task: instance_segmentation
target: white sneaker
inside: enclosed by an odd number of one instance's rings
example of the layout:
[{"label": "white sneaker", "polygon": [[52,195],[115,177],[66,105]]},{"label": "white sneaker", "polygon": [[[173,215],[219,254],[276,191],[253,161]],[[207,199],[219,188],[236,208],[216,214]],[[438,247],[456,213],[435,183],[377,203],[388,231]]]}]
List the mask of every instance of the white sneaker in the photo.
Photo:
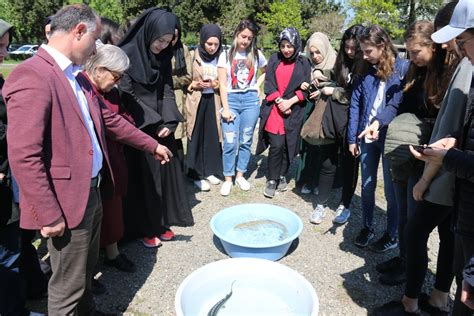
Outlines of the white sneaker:
[{"label": "white sneaker", "polygon": [[305,184],[301,189],[301,194],[309,194],[311,193],[311,189]]},{"label": "white sneaker", "polygon": [[221,183],[221,180],[214,176],[215,175],[211,175],[206,178],[210,184],[215,185],[217,185]]},{"label": "white sneaker", "polygon": [[230,194],[232,187],[232,181],[224,181],[222,185],[220,190],[220,194],[223,196],[228,196]]},{"label": "white sneaker", "polygon": [[249,182],[243,177],[237,177],[236,176],[235,181],[239,186],[241,190],[246,191],[250,190],[251,187]]},{"label": "white sneaker", "polygon": [[336,210],[336,214],[333,220],[333,223],[340,224],[342,224],[346,223],[351,214],[350,210],[344,207],[344,205],[340,205]]},{"label": "white sneaker", "polygon": [[314,224],[320,224],[323,220],[326,214],[326,211],[324,206],[320,204],[318,204],[314,211],[312,213],[310,217],[310,222]]},{"label": "white sneaker", "polygon": [[195,180],[194,183],[201,191],[210,191],[210,186],[208,181],[204,180]]},{"label": "white sneaker", "polygon": [[315,195],[319,195],[319,192],[318,187],[315,187],[313,190],[313,194]]}]

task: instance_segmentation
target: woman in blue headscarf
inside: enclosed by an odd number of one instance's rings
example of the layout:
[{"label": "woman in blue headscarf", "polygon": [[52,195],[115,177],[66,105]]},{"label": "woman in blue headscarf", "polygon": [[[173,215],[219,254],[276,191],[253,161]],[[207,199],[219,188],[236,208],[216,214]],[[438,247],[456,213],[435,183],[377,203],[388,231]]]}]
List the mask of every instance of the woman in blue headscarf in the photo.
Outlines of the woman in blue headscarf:
[{"label": "woman in blue headscarf", "polygon": [[299,152],[300,131],[303,123],[306,92],[299,89],[302,83],[310,80],[310,72],[311,68],[308,59],[300,55],[301,47],[301,38],[297,30],[293,27],[283,29],[278,40],[279,51],[271,56],[268,63],[264,87],[266,98],[262,103],[260,115],[259,138],[256,154],[260,154],[269,146],[267,183],[264,192],[265,197],[273,198],[276,190],[283,191],[287,190],[286,174],[291,161]]}]

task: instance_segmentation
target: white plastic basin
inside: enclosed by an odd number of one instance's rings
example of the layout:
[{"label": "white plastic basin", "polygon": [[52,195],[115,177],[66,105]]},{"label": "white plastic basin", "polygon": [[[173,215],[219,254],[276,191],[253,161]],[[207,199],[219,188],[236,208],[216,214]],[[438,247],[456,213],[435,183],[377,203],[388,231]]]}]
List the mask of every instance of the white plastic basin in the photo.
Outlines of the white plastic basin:
[{"label": "white plastic basin", "polygon": [[226,296],[230,291],[232,282],[232,295],[218,312],[219,316],[241,315],[252,316],[270,315],[274,316],[285,315],[317,315],[319,307],[318,297],[312,285],[302,276],[290,268],[278,263],[263,259],[249,258],[232,258],[210,263],[198,269],[189,275],[181,284],[176,294],[175,301],[175,308],[178,316],[194,316],[207,315],[214,305]]}]

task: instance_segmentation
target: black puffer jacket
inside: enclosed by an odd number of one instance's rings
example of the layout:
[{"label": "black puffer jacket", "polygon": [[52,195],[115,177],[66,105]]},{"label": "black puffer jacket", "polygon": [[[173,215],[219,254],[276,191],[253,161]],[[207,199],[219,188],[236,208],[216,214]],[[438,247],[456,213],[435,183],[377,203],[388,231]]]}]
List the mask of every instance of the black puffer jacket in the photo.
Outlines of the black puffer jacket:
[{"label": "black puffer jacket", "polygon": [[464,133],[461,143],[461,149],[465,153],[461,153],[455,150],[449,150],[443,161],[444,167],[457,175],[455,207],[457,219],[455,225],[456,232],[463,235],[474,237],[474,166],[473,162],[474,156],[474,79],[473,77],[468,102]]}]

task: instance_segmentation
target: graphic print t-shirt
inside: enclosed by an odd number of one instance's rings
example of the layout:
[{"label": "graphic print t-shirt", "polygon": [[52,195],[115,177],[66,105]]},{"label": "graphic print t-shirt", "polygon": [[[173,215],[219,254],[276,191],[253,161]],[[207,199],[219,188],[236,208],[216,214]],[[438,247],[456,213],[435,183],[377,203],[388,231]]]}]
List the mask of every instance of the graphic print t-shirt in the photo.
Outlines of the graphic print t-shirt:
[{"label": "graphic print t-shirt", "polygon": [[220,68],[227,68],[227,84],[228,92],[244,92],[250,90],[258,90],[256,85],[257,75],[257,71],[258,69],[266,66],[267,61],[259,49],[258,54],[258,61],[251,69],[247,63],[247,54],[237,52],[233,60],[232,65],[230,65],[230,59],[226,56],[227,52],[225,51],[220,54],[217,66]]}]

